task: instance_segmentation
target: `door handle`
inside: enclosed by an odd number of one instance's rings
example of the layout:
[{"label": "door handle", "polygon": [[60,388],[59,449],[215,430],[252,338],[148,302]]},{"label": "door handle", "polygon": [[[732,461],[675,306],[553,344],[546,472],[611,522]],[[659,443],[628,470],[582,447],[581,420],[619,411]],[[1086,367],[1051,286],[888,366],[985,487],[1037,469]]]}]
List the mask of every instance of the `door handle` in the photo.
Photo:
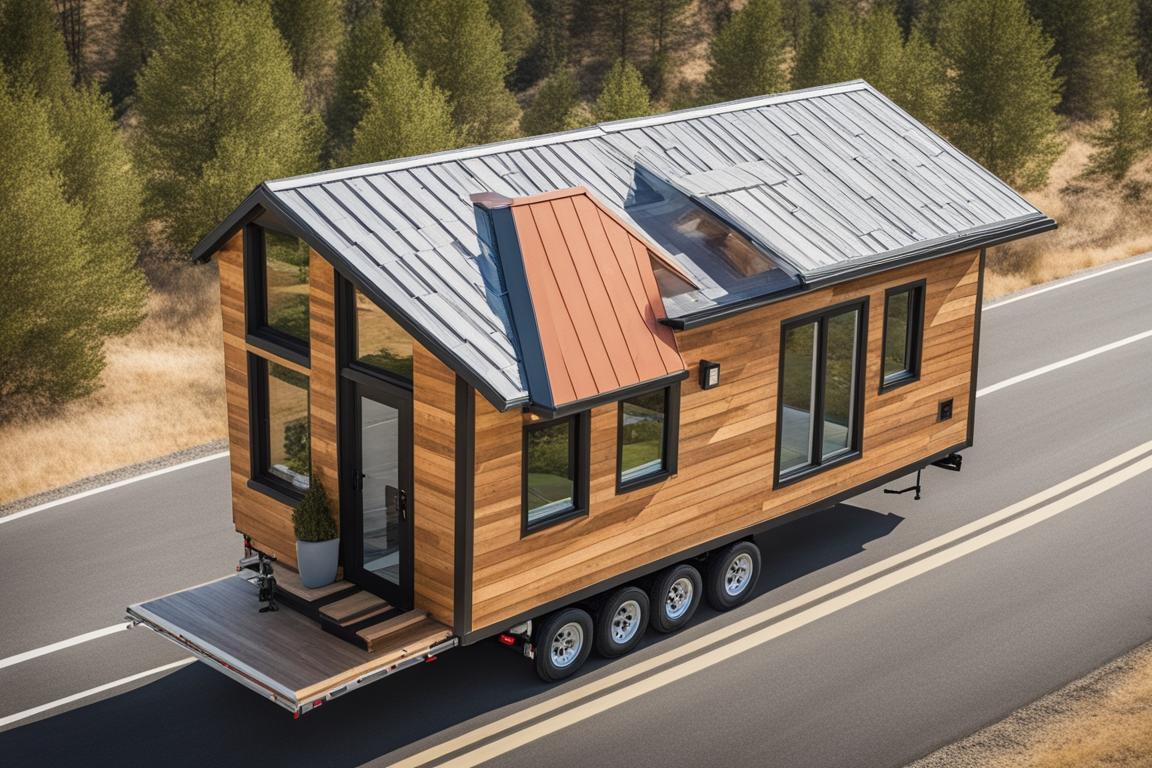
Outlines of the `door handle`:
[{"label": "door handle", "polygon": [[397,497],[397,504],[401,520],[407,520],[407,493],[403,490],[398,490]]}]

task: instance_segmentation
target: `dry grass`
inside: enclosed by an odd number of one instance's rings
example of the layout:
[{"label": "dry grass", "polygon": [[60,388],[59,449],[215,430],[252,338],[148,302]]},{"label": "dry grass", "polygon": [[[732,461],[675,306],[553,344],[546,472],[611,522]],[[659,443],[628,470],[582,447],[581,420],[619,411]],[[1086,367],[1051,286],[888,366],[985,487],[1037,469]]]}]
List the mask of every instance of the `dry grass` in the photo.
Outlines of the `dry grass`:
[{"label": "dry grass", "polygon": [[1065,276],[1077,271],[1152,250],[1152,158],[1144,159],[1121,185],[1081,178],[1092,150],[1084,139],[1085,128],[1079,127],[1067,132],[1068,147],[1053,169],[1049,184],[1045,188],[1025,195],[1033,204],[1058,221],[1060,227],[1056,231],[990,250],[985,296],[992,298]]},{"label": "dry grass", "polygon": [[66,484],[82,478],[225,437],[224,377],[216,266],[192,266],[170,262],[151,265],[148,270],[153,287],[147,319],[132,333],[107,345],[108,365],[101,378],[101,389],[91,397],[66,406],[50,416],[22,420],[0,427],[0,443],[4,448],[6,466],[0,490],[0,503]]}]

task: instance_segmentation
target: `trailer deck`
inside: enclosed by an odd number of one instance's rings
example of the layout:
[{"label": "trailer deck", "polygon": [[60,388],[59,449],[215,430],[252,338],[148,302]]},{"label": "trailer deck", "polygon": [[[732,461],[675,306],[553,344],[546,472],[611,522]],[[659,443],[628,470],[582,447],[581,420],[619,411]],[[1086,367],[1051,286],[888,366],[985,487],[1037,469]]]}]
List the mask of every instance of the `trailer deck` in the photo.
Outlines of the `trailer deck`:
[{"label": "trailer deck", "polygon": [[400,615],[386,623],[395,630],[376,640],[374,651],[366,651],[322,629],[317,623],[301,613],[283,606],[277,611],[260,613],[256,586],[238,574],[128,607],[128,619],[152,630],[192,652],[205,663],[298,715],[349,691],[426,660],[458,644],[448,627],[416,612]]}]

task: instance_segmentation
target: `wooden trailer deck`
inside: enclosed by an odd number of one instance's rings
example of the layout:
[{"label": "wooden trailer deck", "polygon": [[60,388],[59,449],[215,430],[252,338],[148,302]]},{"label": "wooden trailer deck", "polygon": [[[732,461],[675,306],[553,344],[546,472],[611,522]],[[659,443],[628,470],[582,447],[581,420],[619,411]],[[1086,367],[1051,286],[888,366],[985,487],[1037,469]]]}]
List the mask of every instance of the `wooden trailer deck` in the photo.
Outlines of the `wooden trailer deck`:
[{"label": "wooden trailer deck", "polygon": [[458,644],[449,628],[416,611],[390,617],[361,631],[370,634],[372,651],[366,651],[330,633],[302,613],[285,606],[274,612],[260,613],[256,586],[238,574],[128,607],[128,617],[184,647],[211,666],[297,714],[305,712],[337,696],[429,658]]}]

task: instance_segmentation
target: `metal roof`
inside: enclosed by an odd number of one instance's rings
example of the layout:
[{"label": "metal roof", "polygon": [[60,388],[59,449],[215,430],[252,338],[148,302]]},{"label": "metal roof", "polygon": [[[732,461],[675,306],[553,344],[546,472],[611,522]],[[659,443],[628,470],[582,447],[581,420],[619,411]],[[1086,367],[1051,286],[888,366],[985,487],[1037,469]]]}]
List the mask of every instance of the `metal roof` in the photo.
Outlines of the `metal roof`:
[{"label": "metal roof", "polygon": [[[529,402],[528,379],[509,314],[507,292],[485,264],[470,196],[484,191],[517,198],[577,186],[587,187],[616,214],[633,223],[664,248],[697,283],[698,290],[666,301],[670,324],[684,326],[755,304],[766,297],[913,260],[1003,241],[1056,225],[999,179],[932,132],[862,80],[606,124],[579,130],[266,182],[234,214],[196,247],[196,257],[205,258],[258,206],[274,210],[435,351],[502,408]],[[750,277],[737,274],[724,260],[691,252],[644,225],[637,189],[645,175],[660,180],[723,221],[769,257],[776,268]]]}]

